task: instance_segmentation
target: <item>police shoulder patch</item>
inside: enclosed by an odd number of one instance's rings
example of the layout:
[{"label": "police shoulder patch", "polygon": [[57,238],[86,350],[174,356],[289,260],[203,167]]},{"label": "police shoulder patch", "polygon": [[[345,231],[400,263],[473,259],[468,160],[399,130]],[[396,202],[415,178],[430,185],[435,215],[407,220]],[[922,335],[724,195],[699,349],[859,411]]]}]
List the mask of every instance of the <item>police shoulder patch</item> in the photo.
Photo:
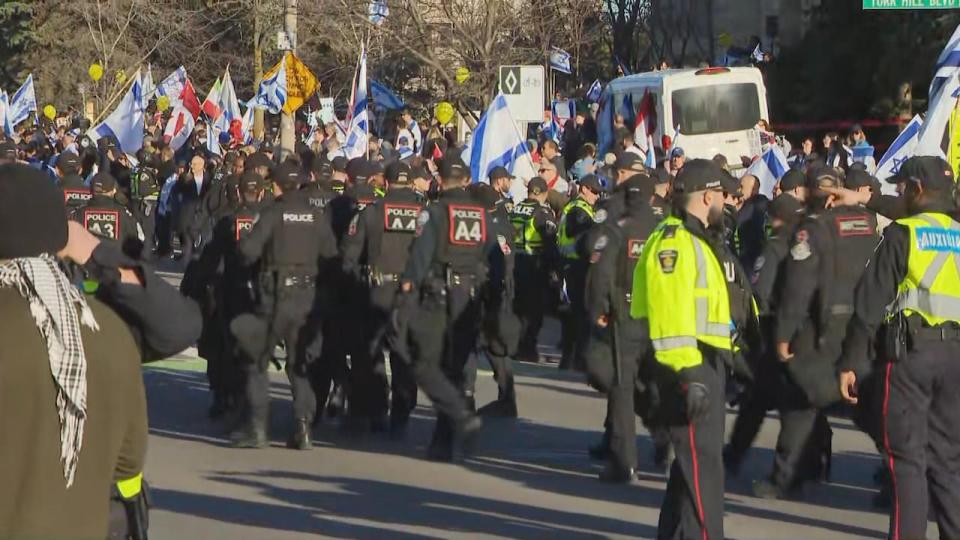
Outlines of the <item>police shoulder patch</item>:
[{"label": "police shoulder patch", "polygon": [[595,223],[604,223],[609,215],[605,209],[600,209],[596,211],[593,219]]},{"label": "police shoulder patch", "polygon": [[799,241],[791,248],[790,252],[791,256],[794,260],[801,261],[805,260],[811,256],[812,252],[809,243],[805,237],[803,240]]},{"label": "police shoulder patch", "polygon": [[504,255],[511,255],[511,249],[507,240],[504,235],[497,235],[497,239],[499,246],[501,250]]},{"label": "police shoulder patch", "polygon": [[604,250],[607,246],[609,242],[608,236],[604,234],[598,237],[594,244],[593,249],[595,251],[600,251]]},{"label": "police shoulder patch", "polygon": [[761,255],[756,260],[753,268],[754,272],[759,272],[763,267],[765,263],[765,257]]},{"label": "police shoulder patch", "polygon": [[670,274],[674,272],[676,267],[676,263],[678,258],[678,250],[662,250],[657,253],[657,256],[663,273]]},{"label": "police shoulder patch", "polygon": [[358,222],[361,214],[355,214],[351,220],[349,224],[348,233],[349,236],[355,236],[357,232]]}]

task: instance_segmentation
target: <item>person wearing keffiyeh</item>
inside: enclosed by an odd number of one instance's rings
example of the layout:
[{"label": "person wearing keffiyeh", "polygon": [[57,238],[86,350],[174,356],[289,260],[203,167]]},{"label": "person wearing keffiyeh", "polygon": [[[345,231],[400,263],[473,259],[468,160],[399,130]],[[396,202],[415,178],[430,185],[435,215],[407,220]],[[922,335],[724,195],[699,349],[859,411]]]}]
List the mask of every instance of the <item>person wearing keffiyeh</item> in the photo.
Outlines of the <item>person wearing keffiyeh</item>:
[{"label": "person wearing keffiyeh", "polygon": [[[140,360],[181,350],[197,337],[192,330],[180,331],[174,324],[153,320],[150,312],[181,324],[198,324],[196,309],[174,299],[149,270],[106,265],[102,261],[119,262],[124,256],[114,244],[102,243],[77,224],[68,225],[62,192],[39,172],[23,165],[0,165],[0,321],[0,479],[0,538],[107,538],[111,489],[122,489],[142,476],[147,440],[146,406]],[[97,271],[105,285],[101,287],[113,307],[77,292],[61,269],[61,258]]]}]

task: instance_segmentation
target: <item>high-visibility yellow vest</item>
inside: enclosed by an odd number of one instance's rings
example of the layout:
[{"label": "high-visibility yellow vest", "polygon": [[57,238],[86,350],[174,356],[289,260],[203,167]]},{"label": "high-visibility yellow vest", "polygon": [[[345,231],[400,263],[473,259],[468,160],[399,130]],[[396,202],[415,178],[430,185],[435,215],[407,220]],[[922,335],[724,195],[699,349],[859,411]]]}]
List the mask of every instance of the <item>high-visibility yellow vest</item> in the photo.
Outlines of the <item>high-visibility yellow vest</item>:
[{"label": "high-visibility yellow vest", "polygon": [[924,213],[895,221],[910,230],[910,241],[907,264],[907,274],[899,285],[897,298],[892,307],[891,314],[902,312],[907,316],[914,314],[921,316],[930,327],[949,322],[960,323],[960,224],[943,213]]},{"label": "high-visibility yellow vest", "polygon": [[143,475],[140,473],[133,477],[116,482],[117,489],[121,496],[126,499],[130,499],[136,496],[141,492],[142,488]]},{"label": "high-visibility yellow vest", "polygon": [[721,350],[732,350],[730,302],[724,273],[710,246],[706,242],[690,233],[679,218],[669,217],[661,223],[644,245],[640,261],[635,268],[631,306],[631,316],[636,319],[647,319],[657,361],[677,371],[702,364],[703,359],[698,344],[702,343]]},{"label": "high-visibility yellow vest", "polygon": [[576,251],[576,237],[568,236],[566,224],[569,213],[573,208],[578,208],[585,212],[592,220],[595,214],[594,207],[582,199],[576,198],[565,206],[561,213],[561,218],[558,235],[558,246],[560,253],[564,258],[571,259],[578,259],[579,257]]},{"label": "high-visibility yellow vest", "polygon": [[543,246],[543,239],[541,233],[537,229],[533,218],[537,210],[542,206],[538,201],[528,200],[514,206],[510,219],[515,231],[514,240],[515,248],[521,252],[531,255],[539,254],[542,250]]}]

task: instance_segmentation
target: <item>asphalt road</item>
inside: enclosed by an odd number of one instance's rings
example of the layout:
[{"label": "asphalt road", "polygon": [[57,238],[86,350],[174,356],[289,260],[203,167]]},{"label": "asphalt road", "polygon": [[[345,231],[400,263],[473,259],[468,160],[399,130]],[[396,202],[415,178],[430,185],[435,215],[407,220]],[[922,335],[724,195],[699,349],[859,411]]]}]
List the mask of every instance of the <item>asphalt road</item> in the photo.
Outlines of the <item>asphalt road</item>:
[{"label": "asphalt road", "polygon": [[[600,438],[606,402],[586,385],[579,374],[558,371],[553,365],[516,364],[520,419],[487,421],[477,455],[461,464],[439,464],[422,459],[432,426],[433,410],[422,395],[406,442],[391,441],[384,436],[351,437],[329,422],[315,431],[316,449],[302,453],[283,447],[292,414],[288,386],[281,372],[272,373],[271,448],[259,450],[231,449],[227,443],[227,426],[206,419],[209,402],[203,362],[189,353],[145,368],[151,431],[147,476],[152,485],[155,506],[151,516],[151,539],[165,539],[424,538],[654,538],[665,475],[652,466],[650,437],[640,428],[638,439],[641,459],[640,481],[627,487],[602,484],[595,478],[602,465],[589,460],[585,449]],[[876,490],[871,477],[879,462],[870,440],[845,419],[832,418],[834,456],[832,482],[810,487],[804,501],[764,501],[750,496],[751,481],[769,473],[779,421],[771,413],[739,478],[727,478],[725,530],[730,539],[854,539],[886,537],[887,516],[870,508]],[[477,401],[482,405],[496,396],[496,387],[489,370],[478,376]],[[728,432],[736,411],[728,413]],[[557,336],[554,324],[544,334]]]}]

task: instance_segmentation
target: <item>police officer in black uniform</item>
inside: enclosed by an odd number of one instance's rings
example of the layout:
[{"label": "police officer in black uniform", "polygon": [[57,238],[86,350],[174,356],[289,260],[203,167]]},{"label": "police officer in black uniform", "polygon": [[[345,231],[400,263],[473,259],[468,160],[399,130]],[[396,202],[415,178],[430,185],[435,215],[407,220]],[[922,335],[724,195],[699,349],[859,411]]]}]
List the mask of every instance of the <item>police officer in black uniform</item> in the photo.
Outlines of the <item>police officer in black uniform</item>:
[{"label": "police officer in black uniform", "polygon": [[393,436],[402,437],[411,413],[416,405],[417,389],[411,365],[405,330],[399,328],[394,332],[388,332],[388,325],[406,325],[411,321],[390,319],[399,289],[400,278],[409,257],[409,249],[416,233],[417,219],[424,206],[423,200],[413,191],[410,176],[410,166],[396,160],[386,168],[386,177],[390,184],[385,196],[354,217],[343,243],[343,271],[361,280],[369,289],[369,302],[363,318],[367,355],[371,357],[372,367],[363,373],[364,380],[354,379],[355,384],[363,385],[363,392],[370,397],[375,413],[379,414],[386,410],[386,376],[384,350],[389,350],[392,378],[391,382],[390,429]]},{"label": "police officer in black uniform", "polygon": [[479,330],[479,294],[487,273],[491,249],[501,249],[488,230],[489,224],[488,214],[464,188],[469,179],[469,170],[457,156],[449,156],[440,164],[443,189],[439,201],[427,207],[419,216],[417,234],[411,248],[410,258],[402,276],[402,291],[416,300],[416,324],[411,327],[411,342],[415,376],[419,386],[433,402],[438,412],[437,423],[428,453],[432,459],[449,460],[453,459],[455,439],[459,439],[463,451],[470,452],[473,440],[481,427],[481,422],[468,408],[463,392],[464,366],[476,343]]},{"label": "police officer in black uniform", "polygon": [[91,181],[92,198],[74,214],[74,220],[79,222],[89,231],[98,237],[113,240],[119,243],[127,256],[139,260],[144,253],[148,253],[150,248],[142,227],[127,207],[116,200],[117,190],[116,180],[108,173],[103,172],[94,176]]},{"label": "police officer in black uniform", "polygon": [[[310,432],[311,421],[316,410],[316,397],[307,376],[307,362],[306,347],[319,327],[319,322],[324,306],[322,286],[331,261],[337,255],[335,238],[322,212],[310,205],[307,197],[300,189],[306,178],[297,165],[287,161],[272,172],[274,192],[277,196],[275,202],[261,212],[250,234],[239,242],[241,260],[247,264],[261,263],[260,284],[265,289],[257,312],[266,324],[266,335],[248,373],[247,393],[251,416],[246,436],[238,439],[236,445],[242,447],[262,447],[267,444],[266,429],[269,401],[268,363],[274,348],[281,340],[285,341],[287,353],[286,371],[292,387],[295,425],[287,446],[299,449],[311,449]],[[237,320],[232,325],[234,336],[241,338]]]},{"label": "police officer in black uniform", "polygon": [[536,176],[527,184],[527,199],[514,206],[510,219],[514,227],[514,244],[516,252],[516,295],[515,312],[519,316],[521,327],[521,336],[516,357],[519,361],[539,362],[537,343],[545,312],[550,301],[550,281],[559,279],[559,255],[556,247],[557,221],[547,202],[548,187],[546,181]]},{"label": "police officer in black uniform", "polygon": [[663,167],[659,167],[652,172],[651,177],[654,182],[654,188],[655,192],[651,203],[654,213],[661,219],[665,218],[670,212],[670,204],[669,199],[672,187],[672,176]]},{"label": "police officer in black uniform", "polygon": [[778,308],[778,293],[783,290],[784,273],[783,268],[796,228],[806,212],[800,201],[789,195],[782,194],[773,200],[768,208],[772,231],[765,243],[763,250],[755,262],[751,275],[751,281],[759,309],[761,336],[760,350],[751,355],[755,380],[746,388],[744,397],[740,400],[738,415],[731,434],[730,441],[724,452],[725,468],[733,475],[738,474],[743,460],[757,435],[768,410],[776,408],[779,394],[785,374],[784,366],[775,356],[775,349],[772,337],[775,326],[775,314]]},{"label": "police officer in black uniform", "polygon": [[84,184],[83,179],[78,173],[80,169],[80,159],[74,152],[64,152],[58,157],[56,165],[56,170],[59,177],[60,186],[63,192],[68,216],[73,215],[79,208],[83,206],[92,198],[92,194],[89,188]]},{"label": "police officer in black uniform", "polygon": [[838,172],[828,166],[808,171],[808,216],[796,230],[784,271],[784,279],[778,308],[775,335],[777,356],[788,365],[789,382],[780,393],[781,430],[778,440],[771,480],[754,483],[754,493],[761,497],[777,498],[793,491],[812,476],[828,472],[831,434],[824,415],[818,409],[840,399],[835,382],[836,363],[847,324],[853,313],[853,291],[878,242],[877,223],[874,215],[858,206],[835,206],[833,197],[820,189],[843,187]]},{"label": "police officer in black uniform", "polygon": [[322,209],[326,207],[328,203],[340,194],[333,189],[333,169],[331,163],[320,159],[316,159],[314,169],[311,173],[311,180],[303,189],[307,192],[311,205]]},{"label": "police officer in black uniform", "polygon": [[634,400],[641,363],[647,354],[648,335],[642,322],[629,317],[634,269],[639,260],[644,243],[659,222],[650,205],[653,192],[652,182],[645,175],[635,174],[619,186],[624,195],[624,211],[618,219],[607,219],[592,231],[586,294],[587,311],[592,331],[587,357],[587,371],[590,384],[608,396],[608,417],[605,423],[609,432],[609,463],[599,476],[601,480],[615,482],[632,482],[637,461],[635,408]]}]

